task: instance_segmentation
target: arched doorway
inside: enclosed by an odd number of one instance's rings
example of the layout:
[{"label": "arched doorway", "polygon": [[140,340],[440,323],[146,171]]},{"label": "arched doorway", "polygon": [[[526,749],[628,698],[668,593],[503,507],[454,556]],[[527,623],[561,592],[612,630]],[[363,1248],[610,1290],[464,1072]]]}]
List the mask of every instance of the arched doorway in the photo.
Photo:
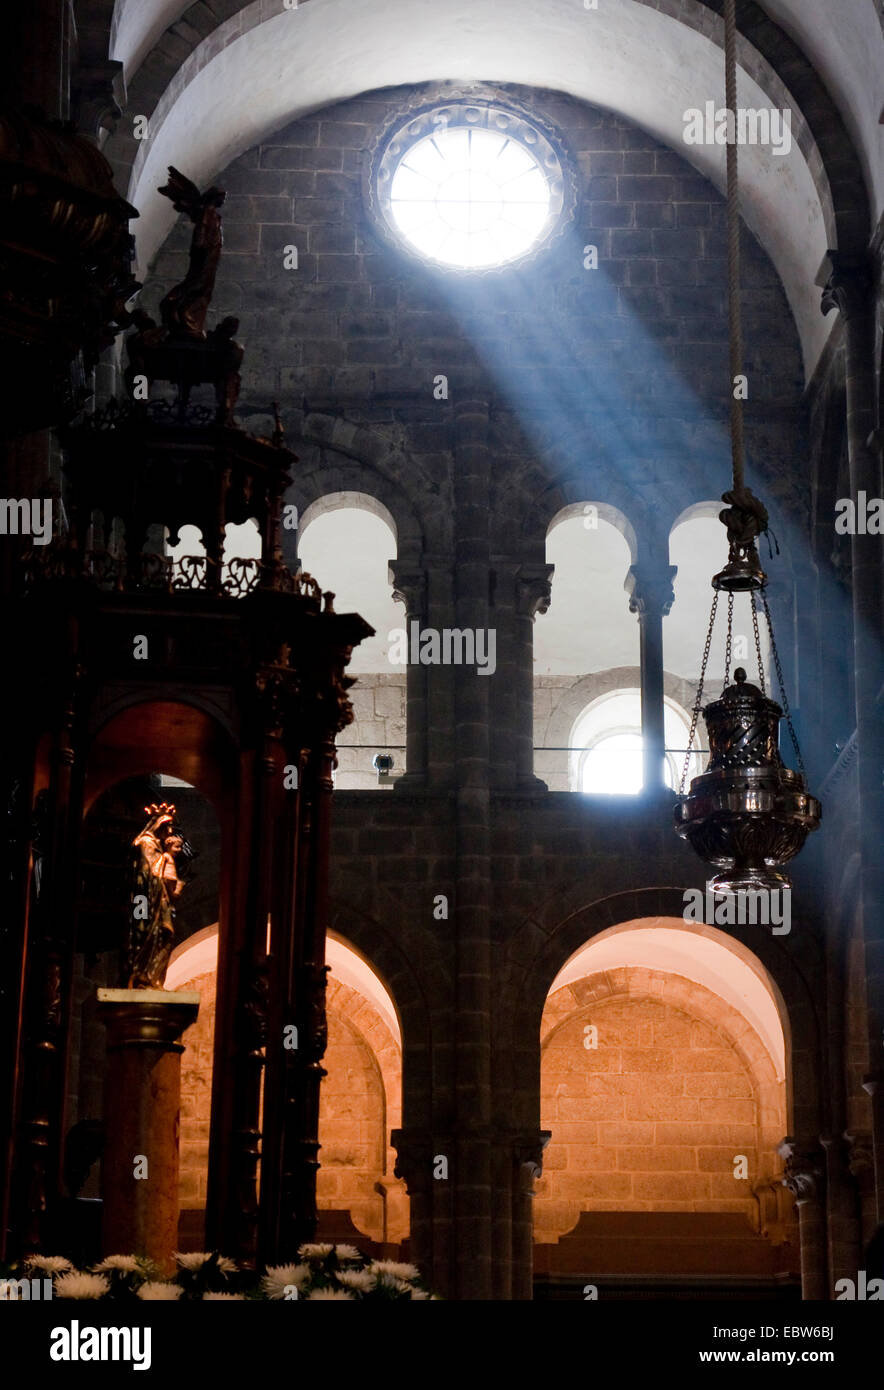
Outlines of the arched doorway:
[{"label": "arched doorway", "polygon": [[598,934],[567,961],[550,988],[541,1028],[541,1124],[551,1134],[535,1199],[535,1268],[550,1296],[578,1285],[603,1288],[606,1297],[735,1296],[766,1297],[797,1290],[798,1244],[791,1199],[782,1184],[777,1146],[789,1127],[789,1032],[783,1002],[767,971],[748,949],[715,929],[674,918],[646,918],[620,924]]}]

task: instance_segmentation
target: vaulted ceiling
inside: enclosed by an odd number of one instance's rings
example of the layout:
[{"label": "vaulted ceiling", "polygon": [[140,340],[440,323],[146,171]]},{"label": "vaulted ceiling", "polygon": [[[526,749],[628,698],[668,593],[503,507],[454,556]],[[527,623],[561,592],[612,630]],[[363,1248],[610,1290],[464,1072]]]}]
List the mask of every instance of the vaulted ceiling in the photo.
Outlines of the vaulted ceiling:
[{"label": "vaulted ceiling", "polygon": [[[239,154],[298,116],[376,88],[434,81],[515,83],[556,89],[621,114],[685,156],[720,188],[724,186],[724,148],[684,145],[684,112],[711,100],[723,105],[722,0],[599,0],[595,10],[573,0],[507,0],[332,0],[304,0],[289,10],[285,0],[195,0],[118,0],[110,22],[110,0],[82,0],[77,16],[94,24],[99,11],[109,23],[110,54],[124,64],[130,92],[129,114],[151,116],[151,139],[136,144],[126,123],[106,147],[128,196],[143,214],[137,227],[139,262],[144,270],[170,228],[174,213],[155,191],[173,162],[199,182],[210,179]],[[790,154],[780,157],[759,146],[741,147],[743,214],[778,268],[798,325],[809,375],[832,326],[820,313],[818,283],[827,247],[855,251],[864,247],[884,205],[884,25],[875,0],[837,0],[837,5],[790,0],[738,0],[740,106],[790,108],[794,140]]]}]

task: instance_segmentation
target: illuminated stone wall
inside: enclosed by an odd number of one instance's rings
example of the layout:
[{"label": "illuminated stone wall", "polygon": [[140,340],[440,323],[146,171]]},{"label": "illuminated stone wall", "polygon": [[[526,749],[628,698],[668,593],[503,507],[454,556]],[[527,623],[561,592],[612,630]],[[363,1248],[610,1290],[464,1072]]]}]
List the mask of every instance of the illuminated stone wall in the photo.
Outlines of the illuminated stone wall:
[{"label": "illuminated stone wall", "polygon": [[[784,1095],[760,1041],[730,1006],[709,990],[682,977],[649,970],[627,969],[606,972],[555,991],[544,1010],[542,1068],[542,1125],[552,1132],[535,1201],[536,1238],[551,1241],[575,1226],[581,1210],[742,1212],[752,1221],[758,1212],[752,1189],[759,1179],[775,1172],[776,1122],[785,1130]],[[735,1156],[745,1155],[749,1179],[735,1179]],[[585,1030],[595,1026],[598,1038]]]},{"label": "illuminated stone wall", "polygon": [[[388,1143],[390,1130],[401,1124],[401,1055],[399,1045],[376,1008],[358,992],[332,977],[328,989],[328,1047],[323,1063],[328,1074],[322,1085],[319,1134],[321,1166],[318,1177],[318,1209],[349,1212],[356,1227],[374,1240],[398,1243],[408,1234],[408,1201],[403,1182],[393,1177],[394,1154]],[[205,1207],[208,1158],[216,988],[216,975],[212,971],[178,987],[201,992],[199,1018],[184,1035],[181,1079],[180,1202],[183,1210],[200,1210]]]}]

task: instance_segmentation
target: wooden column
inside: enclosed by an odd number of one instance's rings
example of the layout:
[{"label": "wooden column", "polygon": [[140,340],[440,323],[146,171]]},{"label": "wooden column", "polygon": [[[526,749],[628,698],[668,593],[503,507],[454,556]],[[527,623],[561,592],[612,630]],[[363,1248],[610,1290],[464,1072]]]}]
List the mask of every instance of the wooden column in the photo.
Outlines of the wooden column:
[{"label": "wooden column", "polygon": [[78,693],[81,673],[72,654],[78,646],[77,620],[70,619],[65,636],[71,674],[50,745],[49,787],[41,822],[40,886],[34,890],[27,936],[27,967],[23,1044],[20,1065],[23,1076],[19,1131],[16,1144],[15,1208],[12,1216],[19,1234],[18,1244],[29,1250],[42,1249],[49,1232],[52,1202],[60,1192],[73,951],[75,930],[73,906],[76,898],[76,850],[81,818],[82,772],[76,759]]}]

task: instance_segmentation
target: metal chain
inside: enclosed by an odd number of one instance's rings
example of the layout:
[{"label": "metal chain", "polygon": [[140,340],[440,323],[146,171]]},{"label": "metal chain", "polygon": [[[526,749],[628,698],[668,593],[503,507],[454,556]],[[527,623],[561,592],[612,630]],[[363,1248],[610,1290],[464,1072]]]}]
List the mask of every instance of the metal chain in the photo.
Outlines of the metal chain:
[{"label": "metal chain", "polygon": [[695,734],[701,708],[706,673],[716,615],[719,594],[716,589],[713,597],[709,625],[706,637],[701,667],[700,678],[696,697],[692,712],[690,731],[682,774],[679,787],[679,796],[683,796],[685,789]]},{"label": "metal chain", "polygon": [[[767,695],[767,691],[764,666],[761,649],[758,621],[757,596],[753,590],[751,602],[752,606],[752,617],[755,643],[759,674],[759,684],[763,695]],[[768,616],[768,627],[770,625]],[[765,599],[765,609],[767,608]]]},{"label": "metal chain", "polygon": [[732,635],[734,600],[734,596],[733,592],[728,592],[728,607],[724,673],[724,687],[728,686],[729,682],[730,668],[732,656]]},{"label": "metal chain", "polygon": [[762,589],[761,596],[766,618],[782,706],[801,775],[806,778],[806,770],[795,730],[793,724],[778,651],[775,639],[771,617],[766,595]]}]

